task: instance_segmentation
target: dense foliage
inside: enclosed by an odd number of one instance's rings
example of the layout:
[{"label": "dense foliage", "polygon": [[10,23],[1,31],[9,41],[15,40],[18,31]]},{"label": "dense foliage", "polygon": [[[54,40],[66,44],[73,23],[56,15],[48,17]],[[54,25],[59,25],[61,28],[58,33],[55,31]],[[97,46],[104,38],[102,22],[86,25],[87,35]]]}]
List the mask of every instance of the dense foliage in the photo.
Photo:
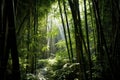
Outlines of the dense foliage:
[{"label": "dense foliage", "polygon": [[120,53],[120,23],[120,0],[1,0],[0,3],[0,80],[115,80],[119,79],[120,71]]}]

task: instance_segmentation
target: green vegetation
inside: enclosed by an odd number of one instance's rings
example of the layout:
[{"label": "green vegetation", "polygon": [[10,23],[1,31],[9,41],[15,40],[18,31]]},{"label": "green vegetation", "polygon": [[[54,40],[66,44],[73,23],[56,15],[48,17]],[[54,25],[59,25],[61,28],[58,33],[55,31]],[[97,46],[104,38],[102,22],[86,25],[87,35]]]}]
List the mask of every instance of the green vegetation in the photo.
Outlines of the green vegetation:
[{"label": "green vegetation", "polygon": [[120,34],[120,5],[119,7],[120,1],[118,0],[61,0],[1,0],[0,3],[0,80],[118,80],[120,73],[120,67],[119,69],[120,63]]}]

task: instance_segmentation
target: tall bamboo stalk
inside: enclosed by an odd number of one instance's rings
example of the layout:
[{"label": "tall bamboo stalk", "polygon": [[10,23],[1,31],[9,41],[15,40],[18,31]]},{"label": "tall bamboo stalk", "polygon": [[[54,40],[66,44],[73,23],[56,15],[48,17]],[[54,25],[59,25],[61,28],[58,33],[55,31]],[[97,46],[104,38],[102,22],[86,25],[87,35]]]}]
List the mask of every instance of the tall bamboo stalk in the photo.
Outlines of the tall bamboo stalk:
[{"label": "tall bamboo stalk", "polygon": [[65,25],[62,13],[62,8],[61,7],[60,0],[58,0],[59,9],[60,11],[61,19],[63,27],[65,39],[67,50],[68,52],[68,56],[71,63],[70,49],[69,49],[67,37],[66,32]]},{"label": "tall bamboo stalk", "polygon": [[92,80],[92,72],[91,67],[92,69],[91,58],[90,50],[89,39],[89,35],[87,34],[89,34],[88,30],[88,26],[87,15],[86,2],[86,0],[84,0],[84,9],[85,21],[86,33],[87,45],[88,54],[89,66],[90,76],[90,80]]},{"label": "tall bamboo stalk", "polygon": [[73,63],[73,53],[72,44],[70,32],[70,27],[68,22],[68,18],[66,10],[65,0],[63,0],[64,12],[66,20],[67,27],[68,35],[68,36],[70,47],[71,59]]}]

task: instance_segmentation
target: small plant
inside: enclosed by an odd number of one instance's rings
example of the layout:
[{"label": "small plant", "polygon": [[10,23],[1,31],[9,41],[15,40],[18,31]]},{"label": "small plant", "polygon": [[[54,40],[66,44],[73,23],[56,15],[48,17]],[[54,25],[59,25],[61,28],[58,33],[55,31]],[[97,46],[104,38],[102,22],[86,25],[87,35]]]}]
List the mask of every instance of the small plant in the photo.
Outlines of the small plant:
[{"label": "small plant", "polygon": [[26,74],[26,79],[29,80],[39,80],[37,76],[33,74],[29,73],[30,74]]},{"label": "small plant", "polygon": [[68,63],[64,64],[62,68],[58,70],[55,71],[56,75],[53,76],[59,80],[65,80],[63,79],[68,80],[73,80],[78,78],[78,74],[79,74],[78,70],[79,72],[78,67],[79,64],[75,63],[69,64],[71,63]]}]

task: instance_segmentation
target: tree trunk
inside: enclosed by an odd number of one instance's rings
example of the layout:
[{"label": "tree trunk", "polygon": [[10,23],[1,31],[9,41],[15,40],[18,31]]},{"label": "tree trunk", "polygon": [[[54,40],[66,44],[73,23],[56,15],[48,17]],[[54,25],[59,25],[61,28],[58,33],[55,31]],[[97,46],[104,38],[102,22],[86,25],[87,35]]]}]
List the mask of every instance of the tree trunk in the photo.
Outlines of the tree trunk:
[{"label": "tree trunk", "polygon": [[[9,79],[14,80],[12,79],[16,80],[20,80],[20,76],[19,63],[18,54],[16,42],[16,38],[15,27],[15,17],[14,19],[15,15],[14,10],[15,9],[13,5],[14,3],[14,1],[9,0],[5,0],[4,3],[4,9],[3,7],[4,11],[4,13],[3,17],[4,15],[3,20],[4,18],[3,23],[3,27],[4,25],[3,32],[4,30],[3,36],[4,42],[3,40],[3,45],[0,47],[3,47],[3,49],[1,57],[2,58],[1,63],[1,67],[0,69],[3,69],[1,70],[0,71],[1,72],[0,76],[1,80],[9,80],[7,79],[11,80]],[[9,55],[9,53],[11,53],[12,61],[12,74],[11,78],[7,76],[8,72],[6,72],[7,66]],[[11,51],[11,52],[8,51],[12,50]]]},{"label": "tree trunk", "polygon": [[68,36],[70,47],[70,53],[72,62],[74,62],[73,59],[73,53],[72,44],[70,32],[70,26],[69,26],[67,14],[66,9],[65,0],[63,0],[64,12],[66,20],[66,25],[67,23],[66,27],[67,25]]},{"label": "tree trunk", "polygon": [[62,8],[61,7],[60,0],[58,0],[58,2],[60,13],[62,22],[64,33],[66,45],[68,53],[68,56],[71,63],[70,49],[69,49],[67,37],[66,32],[65,25],[62,13]]},{"label": "tree trunk", "polygon": [[84,0],[84,9],[85,21],[86,33],[86,37],[87,45],[88,57],[89,63],[89,67],[90,75],[89,73],[90,79],[91,80],[92,80],[92,69],[91,71],[92,67],[91,58],[90,50],[89,39],[89,35],[87,34],[89,34],[88,30],[88,26],[87,15],[86,2],[86,0]]},{"label": "tree trunk", "polygon": [[82,31],[81,26],[81,21],[79,9],[79,1],[77,0],[71,1],[73,0],[67,0],[69,1],[70,9],[71,7],[72,16],[74,24],[75,34],[76,49],[76,53],[77,61],[80,65],[80,71],[78,72],[80,72],[79,76],[80,74],[79,79],[79,80],[83,80],[81,79],[87,80],[86,70],[85,61],[83,55],[83,45],[81,44],[85,44],[85,41],[84,40]]}]

